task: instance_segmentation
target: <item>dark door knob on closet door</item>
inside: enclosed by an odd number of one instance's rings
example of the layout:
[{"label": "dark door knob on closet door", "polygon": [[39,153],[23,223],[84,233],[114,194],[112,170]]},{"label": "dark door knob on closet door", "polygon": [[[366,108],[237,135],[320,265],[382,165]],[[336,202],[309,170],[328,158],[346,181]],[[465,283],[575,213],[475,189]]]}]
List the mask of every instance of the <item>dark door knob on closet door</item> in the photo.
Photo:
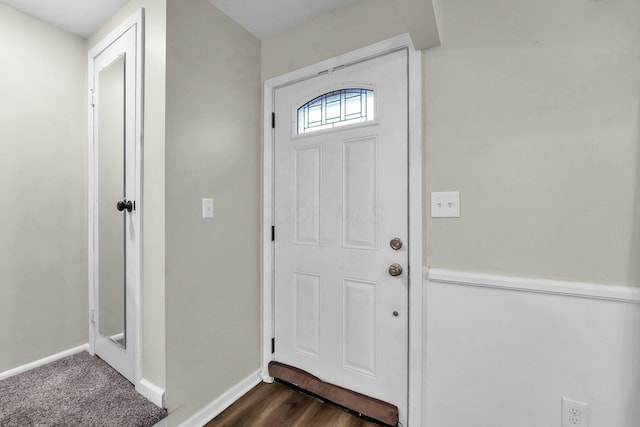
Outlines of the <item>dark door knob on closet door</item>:
[{"label": "dark door knob on closet door", "polygon": [[117,210],[120,211],[124,211],[126,208],[127,212],[131,212],[133,209],[133,204],[132,202],[125,199],[125,200],[117,202]]}]

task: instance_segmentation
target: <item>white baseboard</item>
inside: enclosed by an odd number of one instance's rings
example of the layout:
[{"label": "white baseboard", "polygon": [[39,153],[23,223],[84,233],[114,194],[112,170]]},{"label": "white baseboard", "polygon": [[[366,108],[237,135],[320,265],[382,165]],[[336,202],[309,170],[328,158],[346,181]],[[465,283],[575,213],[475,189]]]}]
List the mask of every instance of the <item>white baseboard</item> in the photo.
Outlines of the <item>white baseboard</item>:
[{"label": "white baseboard", "polygon": [[188,427],[203,426],[214,418],[237,400],[262,381],[260,370],[256,370],[224,393],[219,397],[201,409],[184,422],[180,424],[180,427]]},{"label": "white baseboard", "polygon": [[117,342],[124,338],[125,337],[125,333],[123,332],[121,333],[120,333],[113,335],[109,337],[112,341]]},{"label": "white baseboard", "polygon": [[59,353],[37,360],[15,368],[0,373],[0,380],[2,380],[33,369],[47,364],[66,357],[75,354],[79,353],[83,351],[87,351],[89,347],[88,344],[83,344],[83,345],[69,349]]},{"label": "white baseboard", "polygon": [[137,392],[159,407],[165,408],[165,391],[160,387],[143,378],[142,378],[135,387]]},{"label": "white baseboard", "polygon": [[159,423],[154,424],[154,426],[152,427],[168,427],[168,422],[167,418],[163,418],[163,419],[158,422]]},{"label": "white baseboard", "polygon": [[162,419],[153,425],[153,427],[169,427],[169,420],[168,422],[166,418],[164,418]]},{"label": "white baseboard", "polygon": [[537,279],[457,271],[443,269],[425,268],[424,273],[428,282],[499,289],[576,297],[640,304],[640,288],[624,286],[565,281],[548,279]]}]

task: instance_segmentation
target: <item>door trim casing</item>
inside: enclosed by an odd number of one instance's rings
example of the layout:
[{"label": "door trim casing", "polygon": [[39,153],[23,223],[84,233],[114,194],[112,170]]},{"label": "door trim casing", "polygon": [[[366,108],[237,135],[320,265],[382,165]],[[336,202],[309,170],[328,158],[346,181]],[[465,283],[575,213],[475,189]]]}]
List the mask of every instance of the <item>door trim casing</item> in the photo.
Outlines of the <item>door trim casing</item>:
[{"label": "door trim casing", "polygon": [[404,48],[408,49],[408,119],[409,216],[409,292],[408,405],[408,427],[422,426],[423,378],[423,269],[423,240],[422,225],[423,217],[422,194],[423,177],[422,140],[422,72],[421,52],[414,49],[409,34],[403,34],[389,39],[268,80],[264,82],[263,126],[264,130],[263,139],[262,261],[262,347],[261,376],[266,383],[274,380],[269,376],[268,363],[273,360],[271,349],[274,332],[274,248],[271,228],[274,224],[274,130],[270,125],[273,111],[275,111],[274,94],[277,89],[300,81],[312,78],[323,72],[369,59]]},{"label": "door trim casing", "polygon": [[[135,161],[136,175],[135,180],[136,206],[135,225],[137,245],[134,249],[138,261],[134,267],[135,282],[132,292],[134,302],[133,319],[127,319],[127,322],[132,322],[135,335],[133,342],[134,356],[134,385],[139,389],[142,378],[141,346],[142,342],[142,291],[142,241],[143,187],[142,183],[143,169],[143,156],[144,68],[144,7],[137,11],[106,35],[99,43],[88,51],[87,107],[88,127],[88,247],[89,254],[88,261],[88,281],[89,311],[96,309],[95,280],[96,248],[97,242],[96,238],[97,230],[95,197],[97,193],[97,181],[94,168],[97,163],[97,153],[94,149],[94,122],[92,89],[94,80],[94,59],[132,27],[136,28],[135,125]],[[89,313],[88,318],[89,334],[89,353],[95,356],[95,340],[96,336],[94,324]]]}]

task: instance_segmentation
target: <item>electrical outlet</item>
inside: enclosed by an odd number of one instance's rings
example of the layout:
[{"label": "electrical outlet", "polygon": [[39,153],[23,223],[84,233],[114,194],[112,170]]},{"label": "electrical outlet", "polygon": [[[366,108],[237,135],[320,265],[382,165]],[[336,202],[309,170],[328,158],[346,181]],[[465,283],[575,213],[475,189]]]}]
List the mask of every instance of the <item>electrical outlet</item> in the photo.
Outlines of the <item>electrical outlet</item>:
[{"label": "electrical outlet", "polygon": [[563,397],[562,400],[562,427],[588,427],[588,404],[586,403],[576,401]]}]

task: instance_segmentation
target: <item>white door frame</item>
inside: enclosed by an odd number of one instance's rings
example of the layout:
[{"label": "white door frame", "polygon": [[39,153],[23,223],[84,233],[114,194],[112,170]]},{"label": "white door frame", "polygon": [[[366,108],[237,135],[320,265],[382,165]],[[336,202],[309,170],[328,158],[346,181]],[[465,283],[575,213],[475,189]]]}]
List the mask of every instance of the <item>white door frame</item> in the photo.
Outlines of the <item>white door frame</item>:
[{"label": "white door frame", "polygon": [[274,258],[274,248],[272,240],[272,225],[274,225],[274,131],[270,125],[274,108],[274,94],[276,89],[304,80],[312,78],[322,73],[401,49],[408,49],[408,77],[409,127],[408,131],[409,203],[409,294],[408,405],[408,427],[421,427],[422,421],[423,341],[423,286],[422,181],[422,75],[421,52],[414,50],[409,34],[404,34],[268,80],[264,82],[264,136],[263,159],[263,217],[262,300],[263,351],[261,376],[266,383],[273,381],[268,372],[268,363],[274,359],[271,352],[272,338],[274,334],[274,294],[273,290]]},{"label": "white door frame", "polygon": [[98,193],[95,169],[98,154],[94,144],[94,122],[92,90],[95,76],[94,69],[94,59],[114,42],[123,34],[134,26],[136,31],[135,124],[135,156],[136,180],[135,191],[137,196],[134,220],[137,244],[134,249],[138,262],[133,266],[127,266],[134,269],[133,297],[134,303],[132,319],[127,318],[127,322],[132,322],[135,333],[135,338],[131,343],[134,353],[134,384],[138,390],[142,377],[141,354],[141,336],[142,332],[141,317],[142,302],[141,298],[142,270],[142,237],[141,222],[143,205],[142,201],[143,151],[143,119],[144,17],[144,9],[141,8],[106,36],[88,52],[88,188],[89,196],[88,213],[89,217],[88,226],[88,238],[89,259],[88,272],[89,294],[89,353],[95,356],[95,342],[96,336],[95,325],[92,318],[96,308],[95,281],[95,266],[97,262],[97,242],[98,225],[95,218],[97,212],[96,199]]}]

